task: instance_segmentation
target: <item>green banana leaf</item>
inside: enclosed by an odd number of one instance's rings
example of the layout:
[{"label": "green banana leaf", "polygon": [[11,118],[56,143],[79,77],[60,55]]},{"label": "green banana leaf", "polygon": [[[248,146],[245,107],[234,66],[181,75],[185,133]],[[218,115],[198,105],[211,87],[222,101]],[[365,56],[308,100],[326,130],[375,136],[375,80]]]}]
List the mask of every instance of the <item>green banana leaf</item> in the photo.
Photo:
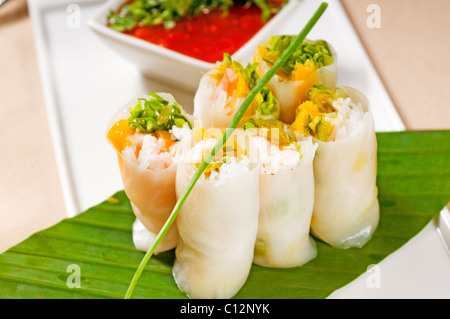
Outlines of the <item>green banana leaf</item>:
[{"label": "green banana leaf", "polygon": [[[272,269],[253,266],[247,282],[235,297],[243,299],[250,298],[325,298],[337,289],[351,282],[367,270],[368,265],[376,264],[398,249],[423,229],[450,200],[450,131],[377,133],[378,147],[378,182],[381,211],[380,223],[371,241],[361,249],[339,250],[317,240],[318,256],[302,267],[287,269]],[[60,298],[123,298],[130,282],[144,254],[133,246],[131,229],[134,218],[130,204],[124,192],[120,191],[102,203],[73,218],[66,219],[52,227],[37,233],[0,255],[0,298]],[[187,298],[178,289],[173,279],[171,271],[175,252],[171,251],[151,257],[133,293],[133,298]],[[77,270],[80,277],[79,283],[72,276]]]}]

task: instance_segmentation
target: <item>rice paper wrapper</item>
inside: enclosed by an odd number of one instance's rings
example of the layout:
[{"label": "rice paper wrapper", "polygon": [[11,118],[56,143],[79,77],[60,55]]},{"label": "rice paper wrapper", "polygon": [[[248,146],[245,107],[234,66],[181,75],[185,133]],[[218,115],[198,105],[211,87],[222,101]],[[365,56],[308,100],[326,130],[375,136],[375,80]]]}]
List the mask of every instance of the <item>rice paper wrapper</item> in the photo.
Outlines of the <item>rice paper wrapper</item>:
[{"label": "rice paper wrapper", "polygon": [[214,71],[209,71],[203,75],[199,83],[199,85],[194,97],[194,117],[200,121],[200,126],[207,128],[215,127],[220,128],[227,128],[234,115],[233,113],[229,114],[223,108],[226,102],[223,98],[214,98],[212,93],[216,86],[216,80],[209,75]]},{"label": "rice paper wrapper", "polygon": [[[175,161],[168,167],[164,169],[149,169],[140,167],[137,163],[116,150],[118,157],[118,163],[125,192],[131,203],[132,208],[137,220],[133,227],[133,240],[137,249],[146,251],[165,223],[177,201],[175,189],[175,184],[177,165]],[[155,254],[175,248],[178,242],[178,233],[176,224],[174,222],[156,250]],[[108,131],[115,123],[121,119],[127,119],[130,115],[129,108],[138,102],[137,98],[131,100],[114,115],[108,127]],[[172,104],[175,100],[172,95],[165,93],[156,93]],[[148,94],[140,97],[149,98]]]},{"label": "rice paper wrapper", "polygon": [[[138,232],[133,227],[133,239],[137,248],[145,251],[148,250],[148,238],[154,238],[162,228],[173,209],[176,203],[175,183],[177,167],[177,163],[172,163],[168,168],[161,170],[154,170],[144,169],[120,155],[118,157],[121,176],[125,192],[130,201],[134,213],[136,217],[144,226],[148,232]],[[166,251],[176,247],[178,240],[178,235],[176,222],[174,222],[157,248],[155,253]]]},{"label": "rice paper wrapper", "polygon": [[296,166],[289,168],[283,168],[274,173],[266,172],[260,172],[260,209],[257,238],[255,248],[254,263],[260,266],[282,268],[300,266],[314,258],[317,254],[315,244],[310,235],[310,225],[314,202],[314,185],[313,162],[315,152],[317,145],[313,145],[310,137],[301,143],[304,150],[304,154]]},{"label": "rice paper wrapper", "polygon": [[[156,238],[158,234],[153,232],[150,232],[139,219],[136,218],[132,225],[132,236],[133,242],[136,248],[137,249],[145,252],[149,250]],[[169,244],[168,248],[162,247],[163,251],[172,249]],[[174,245],[176,246],[177,241]],[[160,252],[159,250],[156,251]]]},{"label": "rice paper wrapper", "polygon": [[313,163],[315,148],[310,139],[305,148],[305,153],[296,166],[290,169],[283,168],[274,174],[266,173],[260,173],[260,209],[257,238],[255,248],[254,263],[261,266],[283,268],[301,266],[315,257],[317,253],[315,243],[310,234],[310,225],[314,202],[314,186]]},{"label": "rice paper wrapper", "polygon": [[357,134],[330,142],[317,141],[319,144],[314,161],[315,191],[315,198],[314,209],[311,224],[311,230],[313,235],[333,246],[341,248],[362,247],[371,237],[379,222],[379,213],[378,192],[376,184],[377,166],[377,144],[373,117],[370,111],[368,99],[360,92],[351,88],[342,88],[350,97],[353,102],[361,104],[362,108],[366,113],[362,120],[364,125]]},{"label": "rice paper wrapper", "polygon": [[[180,240],[176,249],[176,257],[173,269],[173,276],[179,288],[191,298],[209,299],[214,298],[225,299],[233,297],[246,282],[252,264],[253,254],[257,231],[259,206],[259,167],[256,166],[248,172],[223,181],[219,185],[214,181],[200,178],[195,185],[177,217]],[[190,179],[191,174],[187,173],[186,165],[180,165],[177,174],[176,188],[178,197],[182,194]]]},{"label": "rice paper wrapper", "polygon": [[[297,108],[303,98],[306,89],[304,81],[294,81],[288,80],[282,81],[276,76],[275,76],[266,84],[280,104],[280,112],[279,119],[285,123],[292,124],[295,120]],[[329,65],[317,69],[318,81],[321,84],[330,89],[336,87],[337,79],[337,54],[333,47],[328,43],[330,49],[333,57],[333,63]],[[261,76],[268,72],[271,66],[266,63],[258,54],[255,54],[255,61],[259,63],[259,67],[258,69]]]},{"label": "rice paper wrapper", "polygon": [[[227,128],[232,120],[237,110],[245,99],[245,97],[236,98],[234,102],[227,106],[228,100],[233,98],[226,95],[226,91],[221,91],[218,95],[215,91],[217,87],[217,80],[210,75],[216,71],[213,69],[204,74],[201,79],[197,90],[194,97],[194,111],[193,116],[199,121],[198,125],[207,128]],[[240,123],[241,124],[253,115],[252,105],[250,105],[248,110],[244,115]],[[279,104],[277,100],[277,109],[275,113],[260,117],[274,118],[278,118],[279,110]]]}]

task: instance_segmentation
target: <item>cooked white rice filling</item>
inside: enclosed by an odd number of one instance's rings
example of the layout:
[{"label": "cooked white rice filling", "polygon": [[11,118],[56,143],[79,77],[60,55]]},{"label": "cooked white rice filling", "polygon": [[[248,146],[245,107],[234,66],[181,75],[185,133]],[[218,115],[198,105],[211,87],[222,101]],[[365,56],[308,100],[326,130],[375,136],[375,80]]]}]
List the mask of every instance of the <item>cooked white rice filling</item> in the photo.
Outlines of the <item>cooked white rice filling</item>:
[{"label": "cooked white rice filling", "polygon": [[[213,181],[215,186],[221,185],[224,181],[243,175],[242,174],[250,172],[250,159],[245,156],[241,160],[236,157],[230,157],[228,162],[223,163],[217,171],[212,169],[210,176],[207,177],[203,174],[201,178]],[[214,138],[209,139],[200,141],[187,152],[183,158],[183,162],[186,164],[195,164],[202,163],[204,159],[214,147],[218,141]]]},{"label": "cooked white rice filling", "polygon": [[370,115],[368,112],[364,112],[361,103],[355,103],[348,97],[346,98],[339,98],[333,101],[333,106],[338,112],[329,114],[334,118],[335,124],[335,129],[333,133],[335,141],[357,135],[358,133],[362,131],[365,126]]},{"label": "cooked white rice filling", "polygon": [[[166,151],[165,142],[163,138],[157,138],[151,134],[135,134],[127,138],[132,142],[132,146],[125,148],[122,153],[125,158],[137,164],[140,168],[144,169],[159,170],[167,168],[173,163],[172,153]],[[136,151],[137,147],[140,147],[139,155],[136,158]]]},{"label": "cooked white rice filling", "polygon": [[231,157],[229,162],[222,164],[218,172],[216,171],[212,171],[209,180],[214,181],[215,186],[221,185],[224,181],[232,179],[238,177],[250,172],[250,166],[249,168],[250,161],[248,157],[244,157],[240,162],[236,157]]},{"label": "cooked white rice filling", "polygon": [[271,144],[265,137],[255,135],[254,140],[255,145],[258,150],[259,162],[261,162],[260,173],[265,174],[275,174],[282,170],[291,170],[300,165],[302,161],[311,159],[313,158],[318,145],[316,144],[313,145],[311,137],[308,138],[303,141],[298,142],[299,151],[293,143],[281,149],[278,145]]}]

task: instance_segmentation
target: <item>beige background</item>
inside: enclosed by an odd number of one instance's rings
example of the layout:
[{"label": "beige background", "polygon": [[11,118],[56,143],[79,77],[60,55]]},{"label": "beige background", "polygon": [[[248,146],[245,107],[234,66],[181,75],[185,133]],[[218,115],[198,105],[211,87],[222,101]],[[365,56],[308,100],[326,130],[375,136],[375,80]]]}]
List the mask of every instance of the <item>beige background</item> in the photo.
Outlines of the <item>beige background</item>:
[{"label": "beige background", "polygon": [[[65,217],[65,211],[44,103],[31,26],[25,0],[10,0],[0,8],[0,188],[0,253],[18,243],[33,233],[51,226]],[[341,0],[407,128],[411,130],[436,129],[450,129],[450,91],[447,87],[450,71],[448,56],[450,49],[450,18],[450,0]],[[381,10],[381,29],[371,29],[367,27],[366,20],[369,14],[366,10],[370,3],[378,4]]]}]

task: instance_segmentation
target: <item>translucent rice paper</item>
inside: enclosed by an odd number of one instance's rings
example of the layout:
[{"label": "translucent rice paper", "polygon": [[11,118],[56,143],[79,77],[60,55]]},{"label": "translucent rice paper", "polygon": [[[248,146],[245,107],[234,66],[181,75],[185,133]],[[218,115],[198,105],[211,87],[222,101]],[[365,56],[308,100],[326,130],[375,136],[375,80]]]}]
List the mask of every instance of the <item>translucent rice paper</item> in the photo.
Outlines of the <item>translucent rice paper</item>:
[{"label": "translucent rice paper", "polygon": [[[141,244],[143,240],[148,242],[147,238],[153,239],[160,231],[173,209],[177,200],[175,190],[175,184],[177,164],[173,163],[167,168],[154,170],[140,168],[136,163],[125,158],[119,154],[118,157],[120,170],[125,192],[131,203],[133,211],[136,217],[145,227],[149,233],[142,232],[137,232],[136,224],[133,230],[133,236],[136,248],[143,250],[147,250],[149,246]],[[166,251],[176,247],[178,240],[178,236],[176,223],[173,223],[169,230],[156,250],[155,253]]]},{"label": "translucent rice paper", "polygon": [[227,96],[224,94],[214,98],[213,93],[216,88],[217,80],[210,76],[214,71],[213,69],[202,76],[198,88],[194,97],[194,116],[201,122],[200,126],[207,128],[213,127],[224,128],[228,126],[235,114],[231,112],[228,114],[230,110],[225,110],[226,100]]},{"label": "translucent rice paper", "polygon": [[[199,125],[205,128],[224,128],[228,127],[236,112],[246,98],[244,97],[236,98],[234,102],[231,106],[227,106],[228,101],[232,99],[232,97],[227,95],[227,92],[217,88],[217,80],[211,76],[217,71],[213,69],[204,74],[201,79],[198,88],[194,97],[194,111],[193,116],[200,121]],[[278,101],[275,101],[277,107],[275,113],[268,115],[262,115],[259,117],[266,119],[277,119],[279,116],[279,105]],[[250,105],[248,110],[240,122],[242,123],[253,115],[252,105]]]},{"label": "translucent rice paper", "polygon": [[342,88],[350,97],[352,101],[359,104],[365,113],[359,123],[352,123],[357,126],[361,124],[361,129],[357,132],[330,142],[317,141],[319,145],[314,162],[315,188],[315,202],[311,225],[312,234],[331,245],[340,248],[361,247],[370,239],[378,224],[379,218],[379,205],[377,195],[376,177],[377,171],[377,144],[373,118],[369,108],[369,103],[366,97],[359,91],[349,88]]},{"label": "translucent rice paper", "polygon": [[[150,169],[139,166],[137,162],[116,149],[121,176],[125,192],[131,203],[133,211],[138,221],[133,225],[133,238],[136,248],[143,250],[147,250],[149,246],[161,229],[171,212],[177,200],[175,190],[175,184],[177,165],[174,161],[166,169]],[[178,242],[178,233],[176,223],[174,222],[155,252],[155,254],[175,248]],[[137,99],[133,99],[117,112],[113,117],[107,131],[116,123],[121,119],[127,119],[130,115],[129,109],[137,103]],[[156,93],[160,96],[171,103],[175,101],[172,95],[165,93]],[[143,95],[142,98],[151,99],[152,97],[148,95]],[[161,161],[166,159],[158,155]],[[142,229],[142,224],[146,229]]]},{"label": "translucent rice paper", "polygon": [[[277,152],[269,157],[268,161],[280,161],[278,170],[261,170],[260,177],[260,208],[257,238],[255,246],[254,263],[261,266],[282,268],[300,266],[314,258],[316,254],[316,245],[310,234],[310,225],[314,202],[314,186],[313,163],[314,156],[317,145],[312,143],[312,139],[308,138],[304,141],[298,143],[302,146],[300,152],[293,150]],[[293,156],[300,159],[293,165],[288,163]],[[281,161],[274,157],[284,157]],[[283,152],[292,154],[282,154]],[[288,165],[283,165],[284,161]],[[265,165],[270,166],[270,162]]]},{"label": "translucent rice paper", "polygon": [[[304,81],[280,80],[279,76],[274,76],[268,83],[267,85],[280,104],[280,114],[279,119],[284,122],[290,124],[294,122],[296,115],[296,111],[303,94],[305,93]],[[328,45],[331,51],[333,59],[333,63],[327,66],[317,69],[319,83],[330,89],[334,88],[336,86],[337,78],[337,55],[333,47],[328,42]],[[256,52],[255,57],[255,62],[259,63],[258,71],[261,77],[272,67],[266,62]]]},{"label": "translucent rice paper", "polygon": [[[177,218],[180,239],[176,251],[176,257],[173,269],[173,276],[180,290],[186,293],[188,297],[197,299],[216,298],[224,299],[233,297],[245,283],[251,268],[258,223],[259,201],[259,167],[251,163],[247,169],[236,174],[228,171],[226,178],[210,180],[202,177],[198,180],[181,209]],[[192,163],[180,164],[177,173],[176,185],[177,195],[181,196],[192,176],[194,169]]]}]

